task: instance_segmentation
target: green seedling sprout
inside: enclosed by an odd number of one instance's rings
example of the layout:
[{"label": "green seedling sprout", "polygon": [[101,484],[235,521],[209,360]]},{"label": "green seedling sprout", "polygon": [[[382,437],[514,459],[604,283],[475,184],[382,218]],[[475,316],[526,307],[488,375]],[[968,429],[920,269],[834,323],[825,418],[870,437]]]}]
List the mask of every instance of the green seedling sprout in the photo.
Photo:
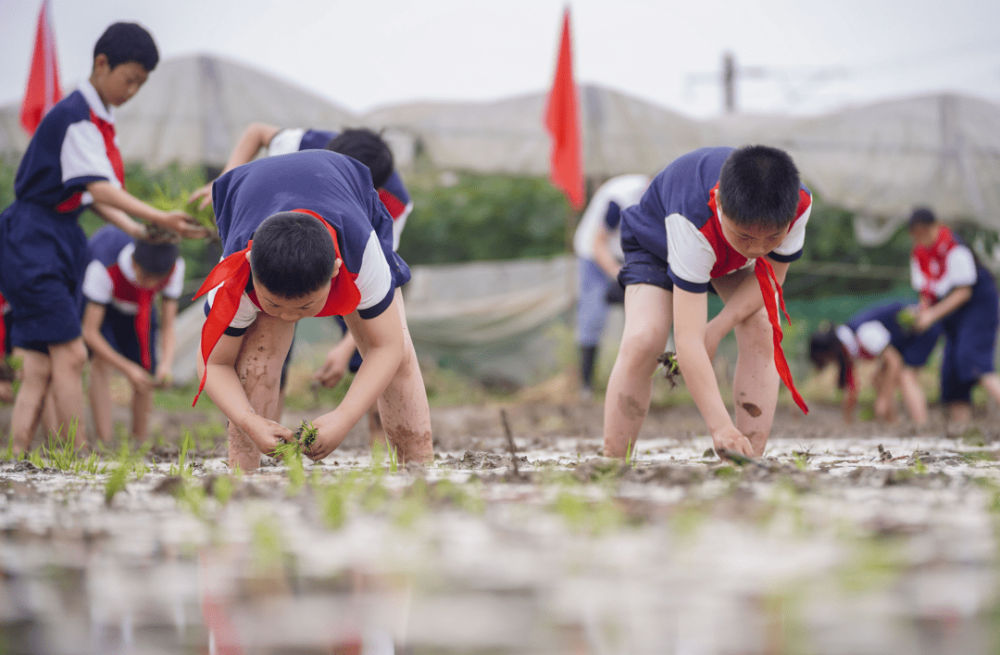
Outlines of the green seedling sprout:
[{"label": "green seedling sprout", "polygon": [[300,446],[302,451],[308,451],[315,442],[318,435],[318,430],[311,422],[303,420],[295,435],[296,443]]},{"label": "green seedling sprout", "polygon": [[[212,234],[217,234],[217,228],[213,209],[210,204],[203,209],[199,208],[200,203],[189,203],[190,192],[182,192],[177,196],[172,196],[161,185],[155,185],[154,193],[149,203],[159,209],[167,211],[183,211],[191,215],[196,224],[209,230]],[[151,238],[155,239],[154,232],[161,229],[154,226],[146,226]]]},{"label": "green seedling sprout", "polygon": [[679,365],[677,360],[676,353],[672,351],[666,351],[657,357],[658,366],[657,371],[662,367],[664,378],[671,384],[671,388],[677,387],[677,379],[680,373]]},{"label": "green seedling sprout", "polygon": [[910,305],[899,310],[896,315],[896,321],[903,330],[907,332],[911,332],[916,328],[917,314],[916,309]]}]

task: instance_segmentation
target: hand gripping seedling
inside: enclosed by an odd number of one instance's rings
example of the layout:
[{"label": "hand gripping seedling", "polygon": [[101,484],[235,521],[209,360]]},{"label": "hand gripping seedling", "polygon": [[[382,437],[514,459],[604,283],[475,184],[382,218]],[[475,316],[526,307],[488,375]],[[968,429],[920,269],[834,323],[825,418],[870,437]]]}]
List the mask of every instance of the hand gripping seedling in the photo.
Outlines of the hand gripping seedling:
[{"label": "hand gripping seedling", "polygon": [[670,382],[672,388],[677,387],[677,378],[680,373],[675,351],[666,351],[657,357],[658,367],[663,369],[664,378]]}]

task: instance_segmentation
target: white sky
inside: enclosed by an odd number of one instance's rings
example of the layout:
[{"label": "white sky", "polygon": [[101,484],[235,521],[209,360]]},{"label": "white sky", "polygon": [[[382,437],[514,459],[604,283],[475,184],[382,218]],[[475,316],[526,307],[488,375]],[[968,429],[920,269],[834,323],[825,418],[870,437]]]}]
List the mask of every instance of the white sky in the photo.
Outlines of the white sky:
[{"label": "white sky", "polygon": [[[741,64],[766,74],[739,85],[740,106],[744,111],[806,113],[896,96],[952,89],[1000,101],[1000,3],[989,0],[730,0],[675,1],[671,0],[571,0],[577,80],[614,87],[697,117],[719,114],[721,101],[717,75],[723,50],[732,49]],[[415,99],[487,99],[547,88],[553,71],[563,0],[284,0],[51,0],[63,86],[87,76],[93,45],[105,26],[116,20],[137,20],[152,30],[163,57],[208,51],[241,60],[309,88],[354,111]],[[0,0],[0,103],[19,101],[24,89],[40,0]]]}]

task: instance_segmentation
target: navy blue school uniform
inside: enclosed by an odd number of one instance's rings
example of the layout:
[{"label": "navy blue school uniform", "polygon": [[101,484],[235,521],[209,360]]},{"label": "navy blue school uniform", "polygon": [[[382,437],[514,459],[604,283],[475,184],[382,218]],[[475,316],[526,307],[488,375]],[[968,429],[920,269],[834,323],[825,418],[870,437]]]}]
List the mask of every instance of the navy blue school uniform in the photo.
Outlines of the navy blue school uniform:
[{"label": "navy blue school uniform", "polygon": [[970,402],[972,390],[981,377],[995,371],[994,360],[999,323],[997,287],[991,273],[978,260],[967,245],[943,225],[936,243],[930,248],[915,248],[911,264],[911,277],[914,288],[931,303],[939,302],[957,287],[969,286],[973,289],[970,299],[957,310],[942,320],[941,324],[945,337],[945,347],[941,370],[941,402]]},{"label": "navy blue school uniform", "polygon": [[621,241],[625,259],[618,278],[622,287],[637,284],[651,284],[672,292],[674,285],[690,293],[703,293],[709,290],[711,281],[742,269],[750,269],[757,278],[774,339],[774,361],[779,376],[791,393],[793,399],[803,412],[808,412],[807,405],[795,387],[781,344],[782,335],[779,311],[785,312],[782,290],[768,259],[788,263],[801,257],[812,200],[809,190],[801,185],[796,213],[781,244],[765,257],[757,260],[744,258],[723,236],[716,196],[723,164],[734,149],[727,147],[700,148],[675,160],[654,178],[638,203],[622,211]]},{"label": "navy blue school uniform", "polygon": [[107,181],[117,186],[123,186],[124,174],[111,111],[105,108],[93,86],[85,81],[78,89],[55,105],[42,120],[19,165],[15,180],[15,202],[0,214],[0,291],[10,304],[12,346],[47,352],[48,344],[68,342],[80,336],[81,281],[87,262],[87,240],[78,220],[80,213],[93,201],[85,186],[96,181]]},{"label": "navy blue school uniform", "polygon": [[899,312],[912,304],[901,301],[895,301],[868,308],[851,317],[845,324],[837,326],[836,335],[846,354],[841,377],[848,389],[856,389],[854,365],[857,359],[868,360],[876,359],[889,347],[895,348],[901,355],[906,366],[917,368],[926,363],[942,332],[941,327],[937,325],[922,333],[913,332],[901,326],[898,320]]},{"label": "navy blue school uniform", "polygon": [[[711,280],[754,265],[754,260],[748,260],[737,252],[724,238],[720,226],[715,197],[722,165],[733,150],[730,146],[698,149],[675,160],[653,179],[639,203],[622,211],[621,239],[625,262],[618,278],[623,287],[633,284],[651,284],[669,290],[675,285],[689,292],[707,292]],[[796,215],[783,242],[768,256],[775,261],[790,262],[801,257],[812,200],[808,188],[802,186]]]},{"label": "navy blue school uniform", "polygon": [[[395,289],[410,279],[409,267],[392,249],[392,220],[372,185],[370,173],[364,165],[349,157],[325,150],[307,150],[296,153],[264,158],[236,168],[220,177],[213,185],[213,200],[224,257],[243,250],[262,221],[275,213],[303,209],[313,212],[334,229],[343,264],[339,273],[352,279],[359,293],[357,310],[362,319],[371,319],[385,311],[393,301]],[[260,310],[248,291],[244,291],[226,333],[238,337],[252,324]],[[214,290],[209,294],[207,306],[212,306]]]},{"label": "navy blue school uniform", "polygon": [[162,294],[164,299],[178,300],[183,290],[185,267],[184,260],[178,256],[169,275],[156,289],[143,289],[138,285],[133,256],[135,249],[134,240],[117,227],[106,225],[96,232],[88,243],[90,261],[84,274],[83,293],[85,301],[105,305],[105,314],[100,333],[116,351],[152,373],[156,370],[156,343],[158,323],[154,300],[156,294]]},{"label": "navy blue school uniform", "polygon": [[[276,134],[269,144],[267,154],[272,156],[313,149],[326,149],[328,144],[339,134],[334,131],[297,128],[285,128]],[[400,237],[407,219],[413,208],[413,203],[400,175],[395,169],[383,186],[378,189],[379,196],[393,220],[393,249],[398,250]]]}]

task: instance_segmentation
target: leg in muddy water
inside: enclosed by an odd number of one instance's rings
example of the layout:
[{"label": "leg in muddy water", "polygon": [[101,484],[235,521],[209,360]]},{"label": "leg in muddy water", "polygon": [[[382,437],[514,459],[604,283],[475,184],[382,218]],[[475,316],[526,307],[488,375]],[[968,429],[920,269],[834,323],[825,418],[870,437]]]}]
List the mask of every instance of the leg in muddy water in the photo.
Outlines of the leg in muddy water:
[{"label": "leg in muddy water", "polygon": [[779,380],[773,357],[773,344],[771,327],[763,308],[735,326],[734,331],[737,340],[738,352],[734,378],[735,426],[750,440],[755,458],[762,456],[772,427],[775,412]]},{"label": "leg in muddy water", "polygon": [[54,402],[56,428],[61,438],[65,439],[75,430],[75,440],[77,448],[86,447],[86,424],[83,418],[84,397],[82,380],[83,370],[87,356],[82,336],[71,341],[59,344],[49,344],[49,356],[51,361],[52,373],[50,388]]},{"label": "leg in muddy water", "polygon": [[949,430],[961,429],[968,425],[971,421],[972,415],[972,407],[971,403],[958,401],[948,403],[948,412]]},{"label": "leg in muddy water", "polygon": [[918,427],[924,426],[928,419],[928,410],[926,397],[920,385],[917,375],[917,370],[911,367],[904,367],[900,375],[900,387],[904,405],[914,425]]},{"label": "leg in muddy water", "polygon": [[988,373],[980,378],[979,382],[987,392],[995,405],[1000,406],[1000,377],[995,373]]},{"label": "leg in muddy water", "polygon": [[112,440],[113,430],[112,403],[110,393],[110,380],[113,369],[109,363],[99,357],[95,357],[91,360],[88,387],[88,393],[95,430],[100,441],[105,444],[110,444]]},{"label": "leg in muddy water", "polygon": [[[282,364],[290,346],[294,331],[294,323],[286,322],[261,312],[245,334],[236,363],[236,371],[252,408],[258,414],[272,420],[279,421],[279,389]],[[261,452],[249,437],[230,421],[227,427],[230,468],[238,466],[245,472],[256,470],[260,463]]]},{"label": "leg in muddy water", "polygon": [[876,397],[874,407],[874,412],[877,419],[887,423],[895,423],[898,418],[896,403],[896,391],[902,384],[901,379],[904,365],[902,357],[896,349],[890,346],[885,349],[880,359],[879,370],[874,381],[876,392]]},{"label": "leg in muddy water", "polygon": [[408,327],[401,291],[397,289],[393,304],[397,309],[402,324],[404,341],[404,354],[399,370],[378,400],[378,408],[387,441],[397,449],[400,462],[412,461],[426,463],[433,459],[432,433],[428,400],[418,361]]},{"label": "leg in muddy water", "polygon": [[132,424],[131,435],[136,445],[141,444],[145,441],[148,434],[148,424],[153,402],[153,389],[150,388],[144,391],[140,391],[133,387],[132,406]]},{"label": "leg in muddy water", "polygon": [[51,360],[47,354],[31,350],[16,349],[14,354],[22,360],[21,385],[14,404],[11,421],[11,429],[14,453],[19,454],[27,451],[39,424],[51,377]]},{"label": "leg in muddy water", "polygon": [[652,387],[652,376],[658,364],[657,358],[663,351],[666,345],[672,320],[672,293],[654,285],[638,284],[628,286],[625,291],[625,324],[620,349],[608,383],[604,415],[604,455],[610,457],[625,457],[637,436],[648,411]]}]

